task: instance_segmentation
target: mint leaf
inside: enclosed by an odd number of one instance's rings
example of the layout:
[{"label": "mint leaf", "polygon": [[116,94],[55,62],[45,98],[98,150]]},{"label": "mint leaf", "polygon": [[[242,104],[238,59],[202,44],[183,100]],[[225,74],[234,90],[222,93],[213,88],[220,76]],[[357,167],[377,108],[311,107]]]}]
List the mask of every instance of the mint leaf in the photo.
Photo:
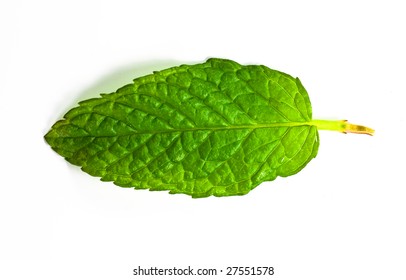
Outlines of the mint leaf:
[{"label": "mint leaf", "polygon": [[155,190],[168,190],[172,193],[182,193],[196,197],[244,195],[264,181],[272,181],[278,176],[286,177],[299,172],[317,153],[319,145],[318,128],[349,132],[372,134],[373,130],[341,121],[312,120],[312,110],[308,94],[299,80],[281,72],[257,65],[243,66],[233,61],[222,59],[209,59],[203,64],[178,66],[135,79],[133,83],[125,86],[110,94],[80,102],[78,107],[72,109],[46,133],[45,139],[52,148],[72,164],[81,166],[82,170],[105,181],[112,181],[118,186]]}]

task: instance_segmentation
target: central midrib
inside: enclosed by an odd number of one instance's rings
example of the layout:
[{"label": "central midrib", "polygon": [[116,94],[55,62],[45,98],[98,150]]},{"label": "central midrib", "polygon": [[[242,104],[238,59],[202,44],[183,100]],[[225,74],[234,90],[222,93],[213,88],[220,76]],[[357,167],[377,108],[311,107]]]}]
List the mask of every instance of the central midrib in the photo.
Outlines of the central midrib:
[{"label": "central midrib", "polygon": [[141,134],[156,134],[189,132],[192,131],[216,131],[229,130],[248,129],[250,130],[266,128],[287,127],[312,126],[316,126],[312,122],[309,121],[305,122],[288,122],[278,123],[260,124],[246,125],[232,126],[210,127],[202,127],[180,128],[168,129],[164,130],[142,131],[136,131],[128,133],[119,133],[112,135],[92,135],[70,136],[58,136],[64,138],[73,138],[96,137],[114,137],[127,136]]}]

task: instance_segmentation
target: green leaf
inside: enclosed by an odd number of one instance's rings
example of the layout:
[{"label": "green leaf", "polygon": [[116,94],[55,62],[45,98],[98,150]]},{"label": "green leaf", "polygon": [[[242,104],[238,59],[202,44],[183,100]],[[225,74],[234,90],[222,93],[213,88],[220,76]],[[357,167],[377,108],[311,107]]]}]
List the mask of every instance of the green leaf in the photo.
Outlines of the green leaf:
[{"label": "green leaf", "polygon": [[72,109],[46,133],[45,139],[52,148],[72,164],[81,166],[82,170],[105,181],[112,181],[118,186],[155,190],[168,190],[172,193],[183,193],[196,197],[244,195],[264,181],[274,180],[278,176],[286,177],[297,173],[316,156],[319,145],[319,137],[317,127],[345,132],[373,133],[363,126],[353,127],[343,121],[312,121],[312,109],[308,95],[298,78],[294,78],[284,73],[263,66],[253,65],[243,66],[233,61],[222,59],[209,59],[205,63],[194,65],[181,65],[135,79],[133,83],[125,86],[110,94],[80,102],[80,106]]}]

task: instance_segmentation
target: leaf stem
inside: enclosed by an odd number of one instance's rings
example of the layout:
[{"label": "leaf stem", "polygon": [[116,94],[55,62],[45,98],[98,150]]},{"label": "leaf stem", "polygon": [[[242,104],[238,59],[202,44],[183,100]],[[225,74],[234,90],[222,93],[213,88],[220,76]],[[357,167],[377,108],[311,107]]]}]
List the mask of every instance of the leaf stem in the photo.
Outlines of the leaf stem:
[{"label": "leaf stem", "polygon": [[312,120],[310,125],[315,125],[318,129],[323,130],[327,130],[336,131],[344,133],[352,133],[372,135],[375,133],[374,129],[364,126],[350,123],[346,120],[337,120],[333,121],[327,120]]}]

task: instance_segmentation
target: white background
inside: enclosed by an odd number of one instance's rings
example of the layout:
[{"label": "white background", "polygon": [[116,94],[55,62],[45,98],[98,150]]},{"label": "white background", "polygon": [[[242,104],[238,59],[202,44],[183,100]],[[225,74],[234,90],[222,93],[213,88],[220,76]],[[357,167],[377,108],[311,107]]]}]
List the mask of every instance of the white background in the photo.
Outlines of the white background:
[{"label": "white background", "polygon": [[[272,277],[184,277],[193,279],[406,279],[406,230],[405,137],[406,19],[403,1],[175,1],[68,1],[1,1],[0,8],[0,129],[1,192],[0,197],[0,279],[176,279],[172,277],[135,277],[131,270],[139,266],[213,268],[226,270],[226,266],[275,266],[276,275]],[[192,199],[187,196],[120,188],[87,175],[58,156],[43,140],[43,136],[55,121],[81,100],[114,90],[141,75],[183,63],[200,63],[209,57],[229,58],[244,64],[263,64],[299,77],[309,92],[315,118],[346,119],[376,128],[376,136],[351,135],[322,131],[319,154],[303,171],[294,176],[264,183],[243,197]]]}]

